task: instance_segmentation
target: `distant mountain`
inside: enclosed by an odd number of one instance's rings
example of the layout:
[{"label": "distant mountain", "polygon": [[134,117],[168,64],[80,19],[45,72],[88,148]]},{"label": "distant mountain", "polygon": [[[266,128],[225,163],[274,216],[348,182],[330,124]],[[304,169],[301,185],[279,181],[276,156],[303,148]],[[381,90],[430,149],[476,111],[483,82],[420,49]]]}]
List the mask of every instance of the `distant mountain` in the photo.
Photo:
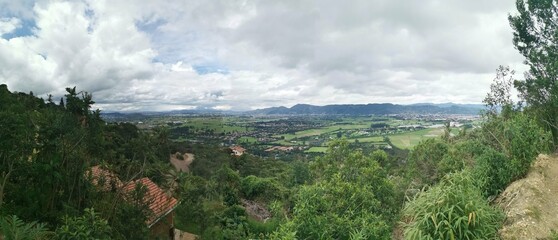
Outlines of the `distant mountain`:
[{"label": "distant mountain", "polygon": [[402,105],[386,103],[381,103],[379,104],[348,104],[334,105],[318,106],[306,104],[298,104],[290,108],[284,107],[275,107],[255,110],[247,113],[253,114],[270,115],[375,115],[398,114],[458,114],[477,115],[485,106],[478,104],[461,104],[445,103],[441,104],[423,103],[408,105]]},{"label": "distant mountain", "polygon": [[411,104],[408,106],[435,106],[443,108],[446,108],[454,106],[462,107],[467,108],[479,109],[480,110],[485,109],[485,105],[483,104],[459,104],[448,102],[450,103],[421,103]]}]

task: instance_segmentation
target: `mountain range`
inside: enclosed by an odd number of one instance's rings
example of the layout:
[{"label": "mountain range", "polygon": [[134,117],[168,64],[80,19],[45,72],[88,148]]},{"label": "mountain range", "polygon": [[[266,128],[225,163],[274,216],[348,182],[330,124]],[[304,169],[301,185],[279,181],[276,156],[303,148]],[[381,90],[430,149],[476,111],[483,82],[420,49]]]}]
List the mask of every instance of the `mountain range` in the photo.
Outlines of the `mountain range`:
[{"label": "mountain range", "polygon": [[320,106],[305,104],[298,104],[289,108],[284,106],[267,108],[244,112],[232,111],[223,111],[207,109],[197,110],[178,110],[158,112],[101,112],[102,118],[114,120],[138,120],[147,116],[160,115],[174,115],[178,114],[193,115],[201,114],[252,115],[349,115],[353,116],[372,115],[407,114],[419,114],[423,115],[436,114],[451,114],[478,115],[485,107],[481,104],[466,104],[444,103],[439,104],[427,103],[419,103],[408,105],[403,105],[387,103],[373,103],[371,104],[341,104]]},{"label": "mountain range", "polygon": [[484,105],[478,104],[464,104],[444,103],[440,104],[426,103],[420,103],[408,105],[402,105],[387,103],[375,103],[373,104],[342,104],[319,106],[304,104],[298,104],[289,108],[285,107],[275,107],[260,109],[248,112],[246,113],[257,115],[376,115],[399,114],[460,114],[475,115],[479,114],[480,110],[484,109]]}]

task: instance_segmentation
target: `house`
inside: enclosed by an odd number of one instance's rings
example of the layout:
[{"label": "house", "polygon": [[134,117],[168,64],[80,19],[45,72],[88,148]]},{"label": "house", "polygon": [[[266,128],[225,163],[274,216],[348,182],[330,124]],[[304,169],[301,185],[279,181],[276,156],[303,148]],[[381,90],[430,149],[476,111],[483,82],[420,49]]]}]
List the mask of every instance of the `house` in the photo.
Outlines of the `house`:
[{"label": "house", "polygon": [[88,171],[86,173],[92,184],[104,191],[120,191],[125,197],[130,195],[138,185],[144,186],[146,191],[143,197],[143,203],[147,205],[151,213],[148,217],[146,224],[150,231],[150,238],[161,239],[174,239],[175,232],[174,225],[174,211],[178,205],[178,200],[173,197],[166,194],[161,188],[148,178],[143,178],[124,184],[118,177],[118,176],[110,171],[99,166],[94,166]]},{"label": "house", "polygon": [[151,238],[162,239],[174,239],[174,211],[178,204],[177,200],[171,196],[169,196],[158,186],[148,178],[142,178],[127,184],[123,187],[123,192],[130,193],[135,189],[137,185],[141,185],[145,187],[146,191],[143,201],[149,208],[152,214],[150,214],[146,223],[150,231]]},{"label": "house", "polygon": [[246,150],[246,149],[242,148],[244,147],[238,146],[232,146],[234,147],[230,147],[231,152],[232,150],[232,155],[238,156],[242,156]]}]

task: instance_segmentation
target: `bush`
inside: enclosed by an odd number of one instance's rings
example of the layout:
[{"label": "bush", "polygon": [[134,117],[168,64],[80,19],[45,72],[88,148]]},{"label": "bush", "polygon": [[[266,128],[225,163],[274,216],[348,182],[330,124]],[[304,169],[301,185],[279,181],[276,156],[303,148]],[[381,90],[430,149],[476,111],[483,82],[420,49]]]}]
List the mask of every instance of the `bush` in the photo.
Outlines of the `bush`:
[{"label": "bush", "polygon": [[452,172],[460,171],[468,167],[474,166],[475,158],[482,154],[486,148],[482,143],[482,142],[474,138],[470,138],[457,141],[450,145],[447,154],[443,158],[437,165],[438,172],[445,174]]},{"label": "bush", "polygon": [[446,175],[437,185],[428,190],[421,193],[412,201],[405,206],[403,211],[407,224],[404,231],[405,239],[492,239],[496,238],[499,227],[503,218],[503,214],[490,206],[482,196],[479,189],[475,186],[474,181],[471,175],[467,170]]},{"label": "bush", "polygon": [[494,195],[504,189],[509,183],[520,178],[524,177],[530,168],[532,162],[540,152],[549,151],[551,138],[550,134],[537,125],[535,121],[531,119],[521,111],[513,114],[509,113],[507,117],[497,116],[491,116],[482,128],[483,153],[476,157],[473,173],[482,192],[486,197]]},{"label": "bush", "polygon": [[551,140],[552,138],[550,133],[545,131],[535,123],[536,122],[526,115],[522,113],[517,115],[505,124],[504,133],[509,143],[509,149],[508,151],[511,158],[512,175],[513,179],[517,179],[523,177],[528,171],[533,161],[540,152],[545,152],[549,150],[551,145]]},{"label": "bush", "polygon": [[503,153],[510,161],[509,163],[512,177],[513,180],[523,177],[529,169],[532,162],[540,152],[544,152],[549,150],[551,145],[551,134],[538,126],[535,121],[529,118],[526,114],[520,112],[514,114],[508,118],[498,117],[500,116],[490,118],[482,128],[484,143],[498,151]]},{"label": "bush", "polygon": [[47,230],[46,224],[42,223],[35,222],[27,223],[24,222],[16,216],[14,215],[10,216],[0,217],[0,239],[20,240],[33,239],[39,240],[40,239],[51,239],[53,234]]},{"label": "bush", "polygon": [[473,176],[482,194],[486,197],[492,196],[497,194],[509,184],[512,180],[514,172],[509,160],[505,155],[491,148],[489,148],[481,155],[476,160],[476,165],[473,169]]},{"label": "bush", "polygon": [[365,155],[359,150],[352,150],[346,140],[340,142],[336,141],[331,144],[326,155],[318,158],[311,165],[316,180],[313,184],[301,186],[293,198],[294,204],[290,220],[280,226],[270,237],[274,239],[350,239],[358,236],[362,239],[390,239],[394,220],[398,213],[398,202],[395,196],[393,183],[376,159],[385,156],[380,152],[371,155]]},{"label": "bush", "polygon": [[251,175],[242,179],[241,184],[241,190],[245,197],[248,199],[254,200],[256,198],[262,198],[265,200],[271,200],[280,197],[282,191],[281,188],[277,182],[271,179],[267,178],[261,178]]},{"label": "bush", "polygon": [[56,230],[56,238],[61,240],[66,239],[111,239],[111,228],[108,224],[107,220],[102,219],[93,209],[85,209],[84,214],[79,217],[69,217],[65,216],[63,220],[64,224]]},{"label": "bush", "polygon": [[409,156],[409,165],[408,163],[409,176],[411,179],[418,180],[420,184],[429,185],[436,183],[445,173],[439,172],[438,166],[444,157],[448,152],[449,147],[447,143],[439,139],[431,138],[419,143],[411,152]]}]

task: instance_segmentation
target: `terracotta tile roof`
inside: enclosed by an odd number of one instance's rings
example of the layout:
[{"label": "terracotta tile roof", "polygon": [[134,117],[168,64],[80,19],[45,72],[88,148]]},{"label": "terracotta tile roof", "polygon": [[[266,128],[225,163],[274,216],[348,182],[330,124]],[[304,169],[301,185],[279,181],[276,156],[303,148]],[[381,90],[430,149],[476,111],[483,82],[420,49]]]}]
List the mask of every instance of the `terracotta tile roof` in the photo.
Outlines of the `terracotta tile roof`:
[{"label": "terracotta tile roof", "polygon": [[178,203],[176,199],[171,196],[169,196],[158,186],[148,178],[142,178],[135,181],[131,182],[127,184],[123,187],[123,191],[127,193],[133,191],[138,183],[145,186],[147,191],[144,197],[144,203],[148,205],[153,214],[149,218],[147,222],[149,227],[156,223],[157,221],[165,216],[175,208]]},{"label": "terracotta tile roof", "polygon": [[115,188],[119,188],[123,185],[121,181],[116,174],[113,173],[99,166],[94,166],[88,171],[86,171],[86,177],[90,177],[92,184],[100,187],[104,190],[110,190],[114,187]]},{"label": "terracotta tile roof", "polygon": [[243,155],[246,150],[246,149],[240,146],[234,146],[229,148],[232,150],[234,155],[238,156]]},{"label": "terracotta tile roof", "polygon": [[229,148],[232,150],[243,151],[247,150],[246,149],[240,146],[234,146]]},{"label": "terracotta tile roof", "polygon": [[144,197],[144,203],[148,205],[152,213],[149,217],[147,221],[148,226],[150,227],[160,219],[164,217],[175,208],[178,203],[176,199],[171,196],[169,196],[158,186],[148,178],[143,178],[123,184],[116,174],[115,174],[110,171],[99,166],[93,166],[90,170],[86,171],[86,175],[91,181],[93,185],[99,186],[104,190],[110,190],[114,187],[116,189],[121,189],[124,194],[127,195],[135,190],[137,184],[140,184],[146,187],[146,193]]}]

